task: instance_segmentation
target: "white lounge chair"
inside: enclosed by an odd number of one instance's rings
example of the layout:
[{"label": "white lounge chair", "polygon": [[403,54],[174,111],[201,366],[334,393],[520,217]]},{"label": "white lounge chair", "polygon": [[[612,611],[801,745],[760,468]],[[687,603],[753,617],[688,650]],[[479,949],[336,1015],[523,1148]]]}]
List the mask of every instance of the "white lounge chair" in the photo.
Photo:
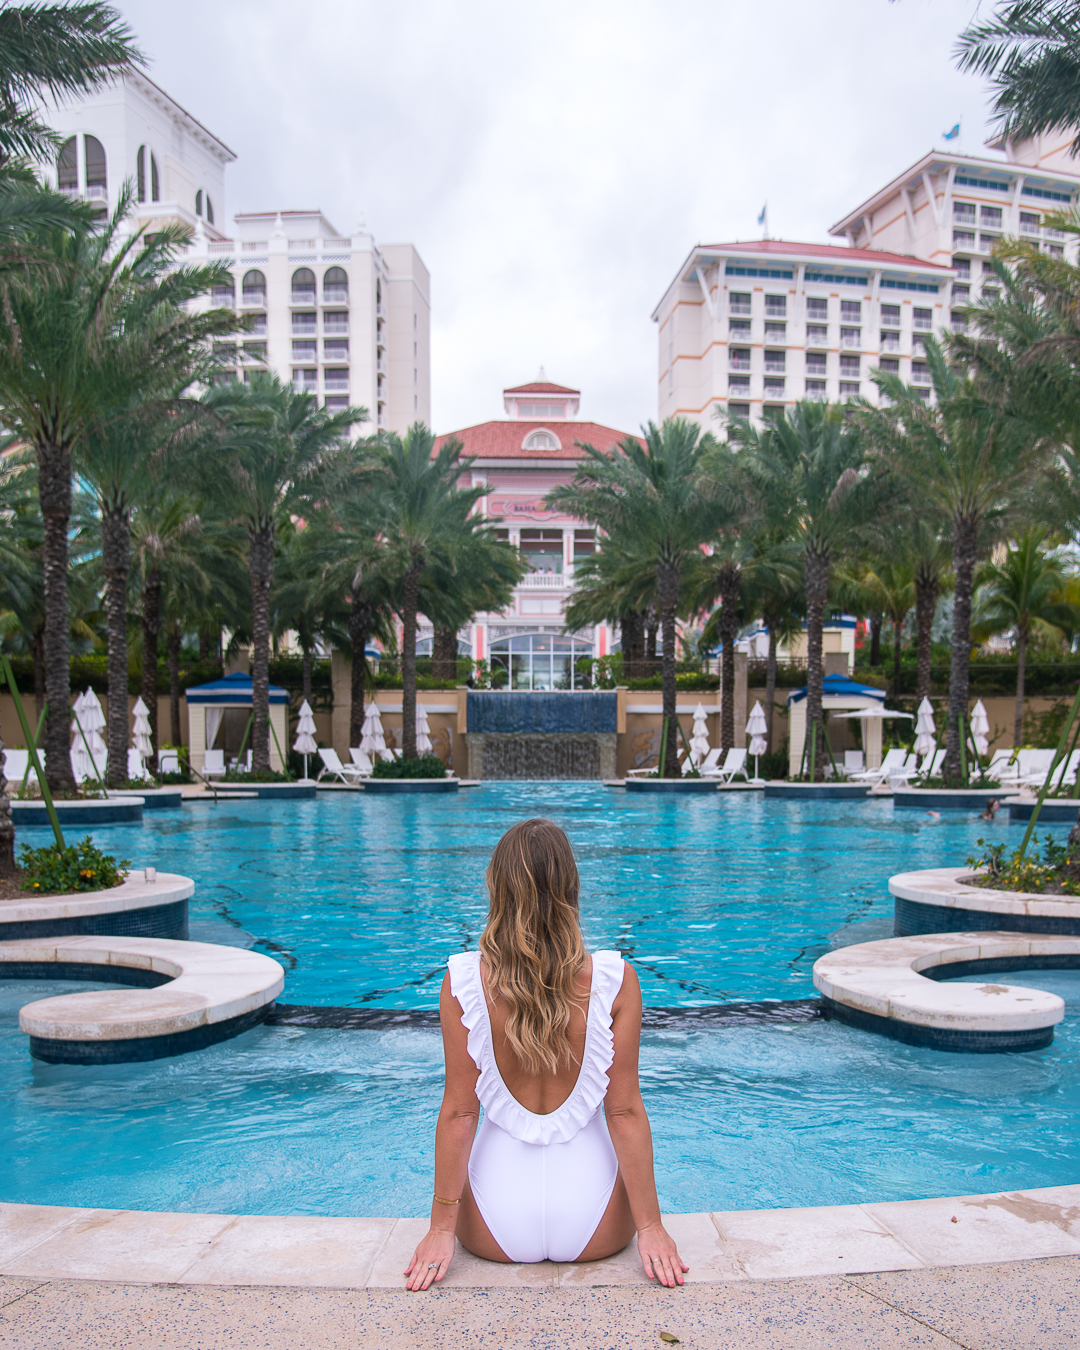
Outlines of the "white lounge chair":
[{"label": "white lounge chair", "polygon": [[329,774],[347,784],[355,784],[362,775],[360,769],[353,763],[346,765],[342,763],[336,751],[331,748],[319,748],[318,753],[323,762],[323,767],[317,775],[316,782],[320,781],[324,775]]},{"label": "white lounge chair", "polygon": [[4,774],[10,784],[19,784],[26,775],[29,764],[29,751],[25,749],[6,748],[5,753],[5,763]]},{"label": "white lounge chair", "polygon": [[1019,781],[1021,785],[1036,788],[1041,788],[1050,770],[1054,754],[1052,749],[1021,750],[1018,757],[1019,763]]},{"label": "white lounge chair", "polygon": [[697,767],[699,772],[702,776],[711,776],[718,764],[723,753],[722,748],[716,747],[709,750],[707,755]]},{"label": "white lounge chair", "polygon": [[252,764],[253,752],[250,748],[242,758],[237,758],[231,766],[234,772],[239,773],[250,773],[252,769]]},{"label": "white lounge chair", "polygon": [[219,749],[206,749],[202,774],[203,778],[223,777],[226,771],[224,756],[224,751]]},{"label": "white lounge chair", "polygon": [[178,752],[174,750],[164,750],[158,752],[158,771],[161,773],[166,773],[175,774],[180,772],[180,768]]},{"label": "white lounge chair", "polygon": [[[656,762],[634,769],[628,770],[626,776],[631,777],[648,776],[656,773],[659,763],[658,757]],[[682,766],[685,759],[685,749],[680,747],[677,752],[677,763]],[[684,773],[688,771],[685,767],[681,767],[679,772]]]},{"label": "white lounge chair", "polygon": [[723,764],[708,774],[703,776],[717,779],[723,783],[731,783],[736,775],[741,775],[745,780],[749,781],[745,766],[746,766],[747,750],[743,748],[733,748],[728,750]]},{"label": "white lounge chair", "polygon": [[845,750],[843,770],[847,777],[863,772],[865,767],[864,754],[863,750]]},{"label": "white lounge chair", "polygon": [[1008,784],[1015,784],[1019,776],[1018,762],[1011,762],[1016,752],[1011,748],[995,750],[986,771],[985,775]]},{"label": "white lounge chair", "polygon": [[130,747],[127,752],[127,775],[129,780],[136,780],[148,776],[148,771],[145,766],[145,760],[141,753]]},{"label": "white lounge chair", "polygon": [[879,768],[865,770],[861,773],[851,775],[852,781],[860,782],[877,783],[881,782],[900,770],[904,764],[907,756],[906,751],[901,748],[888,750]]},{"label": "white lounge chair", "polygon": [[917,775],[918,779],[927,779],[939,776],[946,753],[944,749],[938,749],[925,758]]},{"label": "white lounge chair", "polygon": [[1080,767],[1080,749],[1073,751],[1061,761],[1052,774],[1050,785],[1050,790],[1057,790],[1063,787],[1070,787],[1075,785],[1078,767]]},{"label": "white lounge chair", "polygon": [[367,754],[358,748],[350,747],[350,755],[353,767],[357,769],[361,777],[371,777],[373,770],[373,766]]}]

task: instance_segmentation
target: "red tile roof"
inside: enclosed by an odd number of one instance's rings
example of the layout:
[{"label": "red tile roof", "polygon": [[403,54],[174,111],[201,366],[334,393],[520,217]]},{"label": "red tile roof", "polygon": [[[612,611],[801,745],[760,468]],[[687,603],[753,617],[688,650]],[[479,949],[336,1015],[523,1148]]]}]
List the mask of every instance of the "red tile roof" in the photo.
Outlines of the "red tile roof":
[{"label": "red tile roof", "polygon": [[[574,461],[584,456],[575,442],[585,442],[600,450],[608,450],[629,434],[590,422],[536,421],[516,420],[488,422],[442,435],[435,442],[436,452],[451,436],[461,440],[464,447],[464,456],[485,459]],[[532,432],[539,429],[549,431],[557,437],[561,447],[557,450],[525,449],[522,444]]]},{"label": "red tile roof", "polygon": [[534,382],[504,389],[503,394],[556,394],[579,395],[581,390],[574,389],[548,382]]},{"label": "red tile roof", "polygon": [[854,262],[874,264],[878,266],[900,268],[907,270],[947,271],[952,269],[908,255],[899,255],[878,250],[861,249],[842,246],[774,240],[762,240],[714,244],[699,246],[701,251],[715,251],[721,253],[740,252],[789,256],[796,255],[827,258],[836,262]]}]

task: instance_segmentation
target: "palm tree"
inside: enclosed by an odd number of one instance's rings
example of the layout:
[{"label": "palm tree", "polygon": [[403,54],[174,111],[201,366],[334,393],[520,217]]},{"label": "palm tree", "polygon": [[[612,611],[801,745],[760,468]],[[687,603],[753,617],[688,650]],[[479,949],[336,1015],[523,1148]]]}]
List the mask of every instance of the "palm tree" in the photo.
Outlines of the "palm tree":
[{"label": "palm tree", "polygon": [[886,455],[894,475],[933,512],[948,519],[952,541],[952,559],[955,582],[946,751],[943,772],[947,780],[961,780],[961,725],[968,708],[972,602],[977,559],[1044,465],[1049,452],[1045,439],[1022,417],[1004,405],[999,392],[991,402],[979,382],[948,366],[938,342],[930,338],[925,345],[935,400],[931,405],[894,375],[875,374],[874,379],[891,405],[877,410],[864,403],[856,416],[866,433]]},{"label": "palm tree", "polygon": [[[772,509],[793,522],[793,536],[801,550],[807,613],[807,736],[822,735],[823,628],[833,564],[842,549],[853,545],[867,524],[882,496],[881,475],[871,472],[867,450],[860,433],[842,409],[814,401],[802,401],[760,430],[742,421],[733,427],[733,436],[744,448],[744,461],[764,497],[773,503]],[[825,769],[819,757],[815,762],[815,776]]]},{"label": "palm tree", "polygon": [[909,560],[904,556],[898,541],[894,541],[893,549],[871,558],[861,572],[860,581],[862,587],[873,596],[876,605],[893,629],[893,661],[892,694],[894,698],[900,695],[900,684],[903,626],[916,600],[914,568]]},{"label": "palm tree", "polygon": [[367,417],[366,409],[347,408],[335,413],[319,408],[313,395],[295,391],[271,374],[256,374],[249,386],[235,382],[215,387],[204,395],[204,407],[220,421],[220,427],[205,439],[202,454],[207,494],[216,497],[216,510],[244,531],[252,597],[252,772],[270,771],[269,677],[270,593],[273,581],[275,542],[279,528],[305,506],[318,499],[320,482],[343,452],[350,428]]},{"label": "palm tree", "polygon": [[486,528],[487,521],[471,512],[487,491],[486,487],[459,488],[458,483],[472,461],[461,459],[462,442],[451,438],[435,451],[435,434],[420,422],[413,424],[403,439],[391,432],[376,450],[380,476],[377,511],[381,517],[397,581],[397,604],[402,622],[402,673],[403,681],[402,720],[403,758],[416,758],[416,638],[421,582],[428,565],[453,568],[453,551],[468,534]]},{"label": "palm tree", "polygon": [[[961,34],[955,51],[960,69],[990,76],[995,93],[993,111],[998,134],[1004,141],[1021,141],[1055,129],[1080,127],[1080,16],[1070,0],[1010,0],[999,6],[990,21],[972,24]],[[1080,153],[1080,131],[1073,143],[1073,153]]]},{"label": "palm tree", "polygon": [[1028,646],[1033,635],[1041,631],[1061,635],[1074,631],[1078,617],[1077,607],[1062,598],[1062,592],[1076,572],[1062,551],[1046,549],[1046,531],[1035,528],[1023,533],[1007,548],[1001,561],[985,563],[975,576],[978,593],[974,628],[980,635],[1012,631],[1017,661],[1017,678],[1014,723],[1014,746],[1023,745],[1025,665]]},{"label": "palm tree", "polygon": [[627,543],[607,538],[596,552],[575,564],[573,592],[565,612],[564,621],[567,630],[573,632],[605,621],[619,624],[624,678],[640,678],[653,673],[646,666],[646,623],[649,616],[656,614],[657,582],[655,563],[647,551],[634,551],[634,540]]},{"label": "palm tree", "polygon": [[212,334],[232,331],[236,321],[228,310],[186,313],[186,302],[202,295],[224,274],[220,268],[177,266],[176,257],[188,234],[178,226],[163,226],[155,235],[122,237],[122,226],[131,206],[130,191],[124,190],[115,213],[98,232],[86,227],[53,232],[37,241],[53,256],[54,268],[31,271],[20,285],[10,287],[0,313],[0,342],[7,354],[0,366],[0,419],[34,451],[38,472],[38,491],[44,523],[45,658],[48,711],[45,734],[48,778],[53,791],[75,789],[68,753],[68,707],[70,696],[67,632],[68,529],[71,516],[73,456],[89,428],[106,423],[117,411],[172,387],[177,372]]},{"label": "palm tree", "polygon": [[671,733],[666,737],[664,761],[658,771],[661,777],[678,777],[676,701],[676,622],[684,565],[729,520],[729,507],[706,469],[716,441],[689,420],[673,419],[659,427],[649,422],[641,439],[628,436],[607,453],[583,442],[580,447],[586,455],[570,484],[549,493],[546,502],[603,529],[611,539],[648,558],[655,573],[662,636],[663,718]]}]

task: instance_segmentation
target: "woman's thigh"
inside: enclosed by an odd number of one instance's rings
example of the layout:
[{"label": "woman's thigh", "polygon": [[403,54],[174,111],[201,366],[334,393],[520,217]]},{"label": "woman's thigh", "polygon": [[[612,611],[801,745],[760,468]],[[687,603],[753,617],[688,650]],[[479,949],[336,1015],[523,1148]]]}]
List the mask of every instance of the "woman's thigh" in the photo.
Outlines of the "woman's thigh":
[{"label": "woman's thigh", "polygon": [[468,1178],[466,1180],[460,1203],[460,1212],[458,1217],[457,1236],[463,1247],[474,1255],[488,1260],[504,1262],[510,1261],[493,1237],[473,1197]]},{"label": "woman's thigh", "polygon": [[592,1237],[575,1261],[580,1262],[599,1260],[610,1256],[624,1249],[632,1239],[636,1231],[625,1186],[620,1172],[617,1178],[605,1212]]}]

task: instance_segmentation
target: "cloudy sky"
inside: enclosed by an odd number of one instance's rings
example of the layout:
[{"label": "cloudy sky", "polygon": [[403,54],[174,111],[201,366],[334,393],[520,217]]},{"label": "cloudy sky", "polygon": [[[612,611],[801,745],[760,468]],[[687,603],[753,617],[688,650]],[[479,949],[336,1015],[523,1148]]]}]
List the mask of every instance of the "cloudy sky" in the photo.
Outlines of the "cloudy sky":
[{"label": "cloudy sky", "polygon": [[962,150],[984,154],[987,100],[981,81],[956,73],[950,54],[957,34],[979,7],[976,0],[782,0],[749,5],[731,0],[550,0],[544,5],[485,0],[201,0],[116,0],[150,59],[150,76],[239,155],[227,172],[227,211],[321,208],[344,234],[363,217],[379,242],[413,241],[433,276],[433,421],[440,432],[502,415],[501,388],[534,378],[542,364],[549,378],[583,389],[582,416],[630,431],[656,415],[656,331],[649,316],[686,254],[696,243],[760,237],[755,218],[766,200],[773,237],[827,241],[829,225],[963,122]]}]

